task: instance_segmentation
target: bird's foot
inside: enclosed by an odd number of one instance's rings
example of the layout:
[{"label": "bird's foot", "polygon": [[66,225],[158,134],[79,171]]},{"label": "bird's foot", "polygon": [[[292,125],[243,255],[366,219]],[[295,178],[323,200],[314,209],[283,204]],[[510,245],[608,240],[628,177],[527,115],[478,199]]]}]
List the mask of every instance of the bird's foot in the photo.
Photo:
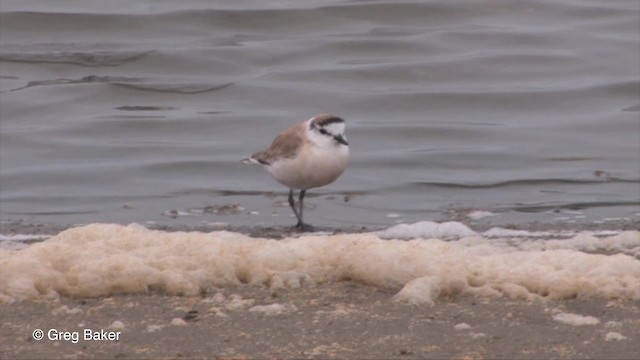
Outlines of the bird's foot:
[{"label": "bird's foot", "polygon": [[295,226],[294,228],[299,231],[304,232],[310,232],[314,230],[314,228],[313,226],[299,221]]}]

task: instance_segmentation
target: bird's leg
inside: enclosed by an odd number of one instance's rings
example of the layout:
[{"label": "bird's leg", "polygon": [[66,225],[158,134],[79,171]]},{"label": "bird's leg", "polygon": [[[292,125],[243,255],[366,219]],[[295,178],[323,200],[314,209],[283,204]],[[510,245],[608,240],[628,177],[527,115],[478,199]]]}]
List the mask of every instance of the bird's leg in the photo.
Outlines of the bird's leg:
[{"label": "bird's leg", "polygon": [[304,209],[303,201],[305,194],[306,190],[300,190],[299,197],[299,208],[300,222],[304,224],[303,219],[303,207]]},{"label": "bird's leg", "polygon": [[301,216],[295,206],[295,202],[293,196],[293,188],[290,188],[290,191],[288,199],[289,204],[293,211],[295,215],[298,220],[298,225],[297,223],[296,227],[300,227],[302,223],[302,219]]},{"label": "bird's leg", "polygon": [[304,189],[300,191],[299,198],[299,221],[296,227],[299,228],[303,231],[312,231],[313,227],[310,225],[303,222],[303,211],[304,205],[303,200],[306,193],[306,189],[305,191]]}]

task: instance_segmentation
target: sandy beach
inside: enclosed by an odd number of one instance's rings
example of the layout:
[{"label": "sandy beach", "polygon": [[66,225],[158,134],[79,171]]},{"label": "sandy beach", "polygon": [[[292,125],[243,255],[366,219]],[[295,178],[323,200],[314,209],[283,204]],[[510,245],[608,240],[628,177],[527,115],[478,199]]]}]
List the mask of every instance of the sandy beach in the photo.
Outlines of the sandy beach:
[{"label": "sandy beach", "polygon": [[[94,299],[64,299],[60,302],[30,301],[0,306],[1,326],[1,355],[3,359],[87,358],[254,359],[275,358],[298,359],[349,358],[370,359],[637,359],[640,355],[640,313],[637,303],[595,300],[580,300],[533,302],[461,297],[441,300],[434,306],[419,306],[394,303],[391,299],[395,292],[346,281],[313,287],[280,291],[251,287],[222,289],[214,294],[192,297],[179,297],[156,294],[119,296]],[[83,341],[83,329],[122,332],[119,341]],[[48,340],[48,329],[81,333],[78,342]],[[560,322],[554,314],[579,314],[574,324]],[[35,341],[31,334],[37,328],[46,332],[43,340]]]}]

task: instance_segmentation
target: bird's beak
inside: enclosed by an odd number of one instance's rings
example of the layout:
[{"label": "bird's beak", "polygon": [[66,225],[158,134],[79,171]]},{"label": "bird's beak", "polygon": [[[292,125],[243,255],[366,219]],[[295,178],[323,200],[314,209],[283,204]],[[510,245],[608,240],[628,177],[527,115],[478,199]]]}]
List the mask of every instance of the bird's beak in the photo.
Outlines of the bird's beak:
[{"label": "bird's beak", "polygon": [[334,138],[335,141],[346,146],[348,146],[348,143],[345,138],[341,135],[335,135]]}]

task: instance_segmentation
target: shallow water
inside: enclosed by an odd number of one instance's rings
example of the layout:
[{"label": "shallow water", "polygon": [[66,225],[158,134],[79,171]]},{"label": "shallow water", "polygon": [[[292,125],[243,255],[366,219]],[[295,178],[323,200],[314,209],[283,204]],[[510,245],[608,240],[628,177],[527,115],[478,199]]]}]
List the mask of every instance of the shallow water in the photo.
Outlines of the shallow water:
[{"label": "shallow water", "polygon": [[[0,10],[0,167],[0,219],[61,223],[121,222],[224,222],[234,224],[293,224],[285,199],[286,191],[258,167],[243,166],[238,160],[267,146],[281,129],[325,111],[346,118],[353,161],[348,170],[335,184],[309,192],[307,220],[315,225],[336,226],[382,225],[427,219],[442,220],[474,208],[488,211],[507,221],[584,222],[623,218],[633,221],[640,217],[640,4],[636,1],[392,1],[219,2],[197,1],[3,1]],[[231,211],[214,211],[231,203]]]}]

